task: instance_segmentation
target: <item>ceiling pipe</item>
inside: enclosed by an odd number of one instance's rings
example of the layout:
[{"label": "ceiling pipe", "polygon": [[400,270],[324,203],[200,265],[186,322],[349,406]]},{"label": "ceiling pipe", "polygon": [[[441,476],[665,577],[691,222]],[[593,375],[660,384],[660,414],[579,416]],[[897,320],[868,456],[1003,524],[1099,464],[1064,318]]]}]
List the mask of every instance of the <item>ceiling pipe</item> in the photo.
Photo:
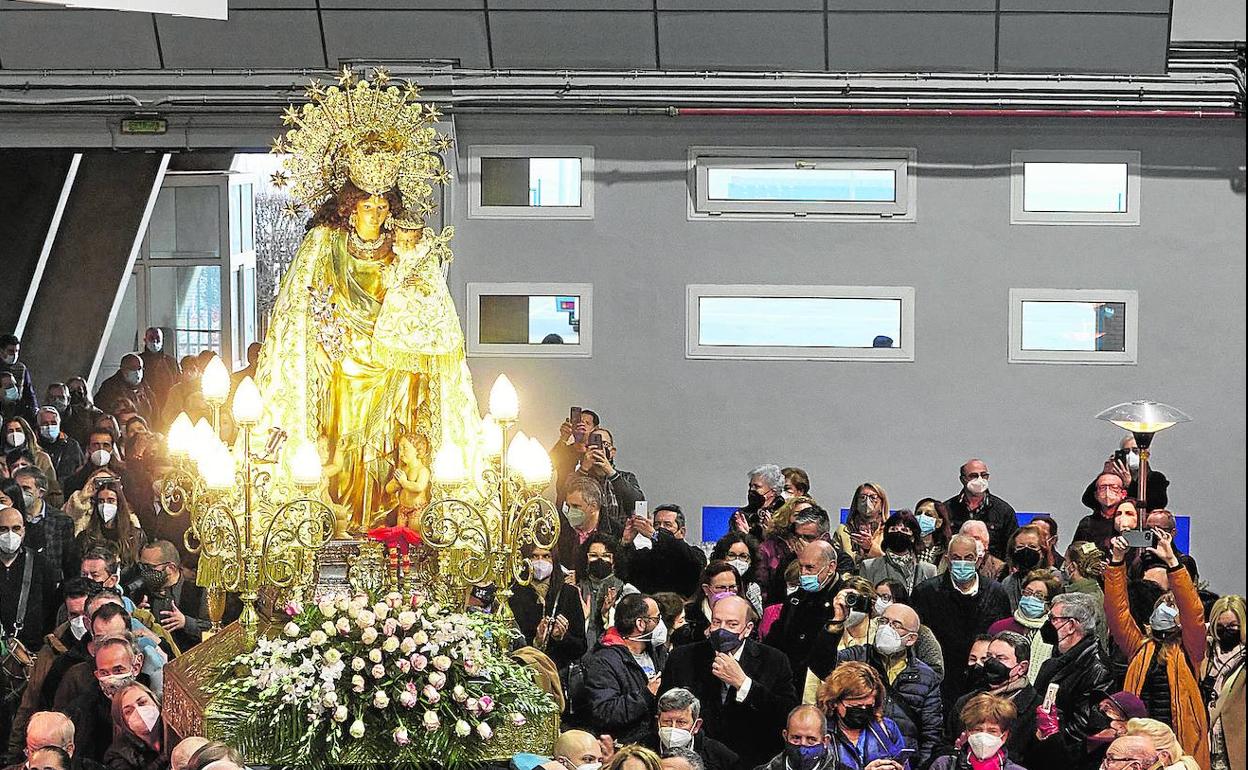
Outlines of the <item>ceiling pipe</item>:
[{"label": "ceiling pipe", "polygon": [[1147,118],[1222,119],[1244,117],[1233,110],[1184,110],[1170,109],[1150,110],[1128,109],[1119,110],[1107,109],[1030,109],[1008,108],[993,109],[937,108],[890,109],[886,108],[755,108],[673,107],[673,117],[704,117],[801,116],[824,117],[855,116],[874,117],[952,117],[975,118],[1004,117],[1087,118]]}]

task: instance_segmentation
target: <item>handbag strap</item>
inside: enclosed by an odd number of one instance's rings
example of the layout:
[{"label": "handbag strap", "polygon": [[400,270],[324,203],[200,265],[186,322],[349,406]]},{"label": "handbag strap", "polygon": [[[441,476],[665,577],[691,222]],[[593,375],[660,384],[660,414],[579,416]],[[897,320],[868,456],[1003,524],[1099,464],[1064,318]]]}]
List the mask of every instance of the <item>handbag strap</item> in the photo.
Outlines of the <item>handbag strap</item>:
[{"label": "handbag strap", "polygon": [[14,620],[12,637],[16,638],[21,632],[24,626],[24,621],[27,610],[31,585],[33,577],[33,554],[27,551],[24,555],[23,578]]}]

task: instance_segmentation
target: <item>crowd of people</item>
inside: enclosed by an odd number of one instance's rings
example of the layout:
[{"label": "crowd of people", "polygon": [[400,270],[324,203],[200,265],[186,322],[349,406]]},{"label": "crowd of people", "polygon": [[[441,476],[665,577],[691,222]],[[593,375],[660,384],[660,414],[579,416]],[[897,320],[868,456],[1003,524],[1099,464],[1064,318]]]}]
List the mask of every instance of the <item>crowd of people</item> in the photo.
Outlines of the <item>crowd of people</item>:
[{"label": "crowd of people", "polygon": [[[1085,515],[1065,542],[1053,517],[1040,516],[1021,526],[1013,507],[990,489],[988,465],[974,458],[959,467],[957,492],[894,508],[883,485],[866,481],[853,488],[845,520],[803,469],[764,464],[749,471],[745,503],[730,519],[729,532],[713,543],[690,542],[684,510],[672,503],[648,507],[638,476],[618,466],[614,436],[591,409],[563,423],[551,451],[562,531],[553,549],[527,548],[528,580],[512,587],[509,603],[525,645],[556,669],[563,730],[552,754],[519,754],[510,761],[519,770],[923,770],[1095,770],[1244,770],[1245,602],[1239,595],[1216,596],[1200,579],[1195,558],[1177,548],[1165,474],[1150,469],[1145,500],[1138,499],[1138,452],[1131,437],[1089,472]],[[209,415],[197,379],[210,354],[173,360],[152,328],[142,353],[128,355],[92,397],[82,377],[49,385],[40,403],[14,337],[0,337],[0,405],[5,453],[0,469],[0,675],[3,685],[0,723],[6,764],[31,770],[79,768],[228,770],[244,763],[230,746],[196,737],[170,736],[160,716],[164,665],[202,641],[209,626],[195,558],[182,541],[187,521],[162,512],[153,484],[168,468],[161,435],[176,414]],[[468,601],[476,611],[494,612],[497,593],[484,585]],[[1152,534],[1150,547],[1129,547],[1124,532],[1141,528]]]}]

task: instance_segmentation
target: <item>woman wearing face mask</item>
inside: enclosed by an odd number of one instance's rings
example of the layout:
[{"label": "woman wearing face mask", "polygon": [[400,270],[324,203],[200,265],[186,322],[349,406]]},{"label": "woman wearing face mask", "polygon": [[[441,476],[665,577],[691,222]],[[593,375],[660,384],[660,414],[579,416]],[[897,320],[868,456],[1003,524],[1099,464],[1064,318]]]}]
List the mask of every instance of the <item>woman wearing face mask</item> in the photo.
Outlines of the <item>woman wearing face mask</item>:
[{"label": "woman wearing face mask", "polygon": [[161,770],[168,766],[168,759],[163,744],[163,727],[159,699],[143,684],[133,683],[123,687],[112,696],[113,741],[104,755],[102,763],[111,770]]},{"label": "woman wearing face mask", "polygon": [[1035,570],[1047,571],[1060,583],[1062,576],[1061,572],[1052,566],[1047,550],[1043,547],[1044,533],[1037,527],[1028,525],[1015,530],[1007,541],[1007,567],[1008,573],[1001,581],[1009,597],[1012,608],[1017,608],[1023,589],[1023,582]]},{"label": "woman wearing face mask", "polygon": [[763,594],[761,586],[755,577],[760,560],[758,542],[748,534],[731,531],[718,540],[712,550],[709,561],[724,560],[736,570],[741,580],[742,590],[741,595],[748,600],[761,617],[763,610]]},{"label": "woman wearing face mask", "polygon": [[860,566],[859,575],[875,584],[887,579],[892,579],[901,583],[908,594],[919,583],[936,575],[935,565],[921,561],[918,555],[921,532],[917,519],[910,511],[901,510],[889,517],[885,523],[882,541],[884,556],[864,559]]},{"label": "woman wearing face mask", "polygon": [[869,664],[851,661],[840,664],[819,687],[816,703],[827,715],[833,740],[831,749],[838,763],[833,766],[845,770],[910,770],[910,756],[899,728],[893,720],[882,715],[887,692],[879,675]]},{"label": "woman wearing face mask", "polygon": [[102,546],[109,547],[118,553],[123,569],[128,568],[138,561],[140,547],[146,540],[139,522],[132,512],[118,481],[109,481],[95,486],[91,498],[91,513],[86,519],[85,524],[75,539],[80,553],[85,553],[93,547]]},{"label": "woman wearing face mask", "polygon": [[686,625],[672,637],[673,646],[679,646],[702,641],[710,624],[711,613],[714,603],[723,597],[733,595],[740,596],[741,579],[734,567],[725,561],[711,561],[703,571],[698,592],[687,602],[685,610]]},{"label": "woman wearing face mask", "polygon": [[1027,679],[1034,684],[1042,664],[1053,655],[1053,646],[1042,639],[1041,631],[1047,619],[1051,598],[1062,591],[1061,582],[1047,569],[1034,569],[1019,581],[1023,586],[1019,603],[1012,616],[993,623],[989,628],[989,634],[996,634],[1003,631],[1010,631],[1026,637],[1031,644],[1030,666],[1027,672]]},{"label": "woman wearing face mask", "polygon": [[1155,604],[1146,627],[1141,629],[1131,616],[1128,597],[1125,560],[1129,550],[1124,538],[1116,537],[1110,542],[1111,558],[1105,573],[1105,606],[1111,636],[1129,660],[1124,689],[1139,695],[1148,708],[1150,716],[1176,726],[1179,739],[1186,752],[1194,756],[1200,767],[1209,767],[1208,711],[1195,674],[1203,664],[1207,647],[1203,608],[1190,575],[1177,558],[1168,531],[1154,529],[1155,545],[1147,550],[1166,565],[1170,588]]},{"label": "woman wearing face mask", "polygon": [[838,527],[833,534],[833,540],[843,552],[850,554],[857,565],[866,558],[883,556],[882,543],[885,519],[888,515],[888,498],[882,487],[872,482],[864,482],[857,487],[851,499],[849,516],[846,522]]},{"label": "woman wearing face mask", "polygon": [[10,450],[28,450],[33,458],[33,464],[42,471],[48,480],[47,501],[55,507],[60,507],[63,503],[62,489],[57,477],[55,466],[49,454],[40,447],[36,434],[25,419],[21,417],[15,417],[4,421],[0,433],[3,437],[3,445],[6,453]]},{"label": "woman wearing face mask", "polygon": [[574,574],[586,625],[585,638],[590,647],[599,640],[606,627],[606,617],[625,584],[616,573],[618,561],[618,538],[609,537],[601,533],[593,533],[580,549]]},{"label": "woman wearing face mask", "polygon": [[916,503],[914,510],[920,533],[918,556],[921,561],[936,565],[939,572],[949,540],[953,534],[947,510],[943,502],[930,497],[922,499]]},{"label": "woman wearing face mask", "polygon": [[1201,673],[1201,686],[1208,705],[1211,742],[1211,766],[1213,770],[1241,770],[1246,767],[1245,734],[1245,631],[1248,614],[1243,596],[1229,595],[1216,600],[1209,611],[1208,645]]},{"label": "woman wearing face mask", "polygon": [[871,643],[875,639],[877,623],[874,613],[875,595],[874,588],[870,582],[859,576],[846,577],[841,588],[834,597],[832,615],[815,640],[809,657],[803,692],[803,703],[815,703],[820,684],[838,664],[838,653],[845,649]]},{"label": "woman wearing face mask", "polygon": [[965,767],[974,770],[1026,770],[1009,758],[1006,749],[1006,744],[1017,718],[1016,706],[1010,700],[984,693],[970,698],[958,713],[964,730],[956,741],[954,751],[938,758],[929,766],[930,770],[960,770]]},{"label": "woman wearing face mask", "polygon": [[567,585],[564,573],[555,556],[549,549],[536,548],[530,545],[525,547],[524,553],[529,565],[529,585],[513,584],[509,605],[518,626],[528,644],[544,651],[561,670],[586,653],[585,622],[582,606],[575,586]]}]

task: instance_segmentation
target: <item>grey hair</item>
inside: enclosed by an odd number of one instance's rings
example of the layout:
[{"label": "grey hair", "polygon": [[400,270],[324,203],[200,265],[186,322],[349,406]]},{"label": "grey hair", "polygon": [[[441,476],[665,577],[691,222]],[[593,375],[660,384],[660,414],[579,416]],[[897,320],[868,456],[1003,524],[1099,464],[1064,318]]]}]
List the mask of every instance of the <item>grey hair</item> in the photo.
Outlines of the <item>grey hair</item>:
[{"label": "grey hair", "polygon": [[659,713],[666,711],[682,711],[690,708],[692,717],[695,721],[700,718],[700,711],[701,705],[699,700],[690,690],[678,687],[670,690],[663,694],[657,701],[657,709]]},{"label": "grey hair", "polygon": [[23,476],[27,476],[33,479],[37,488],[46,493],[49,485],[47,477],[39,468],[33,465],[28,465],[11,472],[14,479]]},{"label": "grey hair", "polygon": [[822,535],[829,533],[829,519],[826,513],[819,508],[811,507],[798,512],[793,516],[792,523],[794,527],[812,523],[816,524],[818,529],[818,534]]},{"label": "grey hair", "polygon": [[705,766],[700,756],[695,752],[687,748],[670,748],[665,751],[664,757],[679,758],[687,762],[692,770],[705,770]]},{"label": "grey hair", "polygon": [[969,519],[963,523],[959,529],[958,534],[970,536],[971,530],[978,530],[982,529],[984,534],[991,536],[987,526],[983,521],[973,519]]},{"label": "grey hair", "polygon": [[603,495],[601,487],[597,481],[591,477],[573,474],[569,479],[565,489],[565,498],[574,491],[580,492],[586,504],[593,507],[601,508]]},{"label": "grey hair", "polygon": [[102,650],[115,645],[126,647],[129,651],[132,658],[138,657],[142,651],[133,634],[129,630],[121,633],[108,635],[101,638],[95,641],[96,656]]},{"label": "grey hair", "polygon": [[1097,631],[1097,602],[1090,595],[1074,592],[1076,593],[1062,593],[1053,597],[1051,607],[1055,609],[1058,605],[1069,607],[1069,617],[1077,622],[1085,636],[1092,636]]},{"label": "grey hair", "polygon": [[785,482],[783,474],[780,467],[774,464],[764,464],[750,471],[749,476],[750,480],[758,479],[767,484],[770,489],[774,490],[778,493],[784,489]]},{"label": "grey hair", "polygon": [[52,414],[56,419],[57,424],[60,424],[61,418],[59,413],[55,407],[48,406],[44,406],[37,409],[36,422],[38,422],[38,415],[45,413]]}]

